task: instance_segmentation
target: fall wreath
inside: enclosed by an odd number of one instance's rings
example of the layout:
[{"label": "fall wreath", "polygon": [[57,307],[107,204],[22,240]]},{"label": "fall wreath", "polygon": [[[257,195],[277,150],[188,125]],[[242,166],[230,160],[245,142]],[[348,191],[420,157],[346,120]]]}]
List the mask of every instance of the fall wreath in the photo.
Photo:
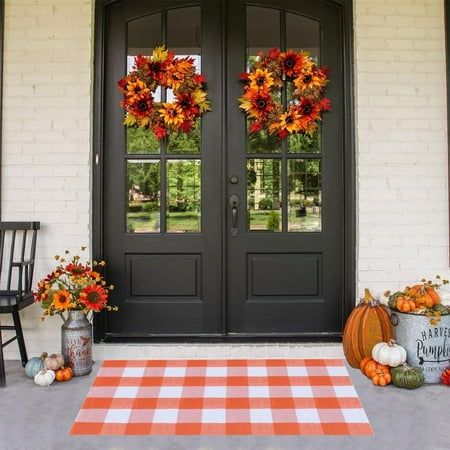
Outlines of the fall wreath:
[{"label": "fall wreath", "polygon": [[[134,64],[130,73],[118,82],[118,88],[123,94],[124,98],[121,104],[126,113],[124,124],[129,127],[137,127],[151,130],[158,139],[162,139],[171,131],[189,133],[195,125],[195,120],[211,109],[204,87],[207,78],[196,72],[193,58],[187,57],[179,58],[162,46],[154,49],[150,57],[139,55],[135,57]],[[155,102],[154,93],[158,87],[171,89],[175,100],[171,102]]]},{"label": "fall wreath", "polygon": [[[328,80],[328,69],[324,67],[318,67],[315,61],[306,51],[296,52],[291,50],[283,52],[275,48],[269,51],[267,56],[262,51],[251,65],[249,71],[242,73],[240,77],[244,84],[244,94],[239,98],[240,106],[245,112],[249,121],[250,132],[255,133],[263,130],[282,139],[293,133],[314,134],[322,118],[322,112],[331,110],[331,101],[323,96]],[[293,84],[287,85],[290,95],[286,111],[281,101],[280,93],[285,81]]]}]

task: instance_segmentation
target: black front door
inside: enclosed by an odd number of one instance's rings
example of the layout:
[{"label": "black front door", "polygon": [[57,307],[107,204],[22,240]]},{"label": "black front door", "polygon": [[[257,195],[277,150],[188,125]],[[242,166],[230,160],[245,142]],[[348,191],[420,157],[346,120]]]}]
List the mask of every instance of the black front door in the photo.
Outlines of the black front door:
[{"label": "black front door", "polygon": [[[108,263],[107,279],[116,286],[111,301],[120,307],[120,312],[108,315],[96,337],[126,338],[153,336],[281,336],[338,334],[342,329],[344,270],[344,121],[342,16],[336,5],[326,1],[244,1],[155,1],[131,0],[111,4],[105,11],[104,92],[104,127],[102,169],[103,210],[101,224],[103,255]],[[322,63],[329,66],[331,82],[326,93],[333,103],[333,112],[326,114],[319,133],[313,138],[294,136],[281,142],[261,134],[248,136],[245,117],[237,102],[242,93],[239,75],[259,52],[272,48],[307,50]],[[170,136],[160,143],[147,132],[124,128],[116,83],[130,68],[136,54],[148,54],[162,43],[177,55],[191,55],[200,71],[208,78],[207,90],[213,109],[189,135]],[[160,92],[161,99],[170,98],[170,92]],[[289,102],[288,94],[281,94],[284,103]]]}]

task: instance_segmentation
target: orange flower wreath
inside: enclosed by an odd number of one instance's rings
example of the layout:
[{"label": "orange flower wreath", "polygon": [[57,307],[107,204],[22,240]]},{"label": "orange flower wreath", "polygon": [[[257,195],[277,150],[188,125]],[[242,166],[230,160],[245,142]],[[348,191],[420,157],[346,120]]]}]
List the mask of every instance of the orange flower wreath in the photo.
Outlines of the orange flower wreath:
[{"label": "orange flower wreath", "polygon": [[[136,55],[132,71],[118,82],[118,87],[124,97],[121,105],[126,113],[124,124],[129,127],[139,127],[151,130],[158,139],[162,139],[171,131],[189,133],[194,126],[196,119],[211,109],[204,87],[207,79],[201,74],[196,74],[194,60],[188,57],[182,58],[175,57],[173,53],[161,46],[154,49],[151,57]],[[175,98],[173,102],[155,102],[153,94],[159,86],[171,89]]]},{"label": "orange flower wreath", "polygon": [[[241,74],[241,79],[244,83],[244,95],[239,98],[240,106],[245,112],[250,122],[250,132],[255,133],[265,129],[270,134],[277,134],[280,139],[285,139],[288,135],[296,133],[314,134],[322,117],[322,112],[331,110],[331,101],[323,96],[325,88],[328,83],[328,69],[324,67],[318,67],[312,57],[305,51],[295,52],[291,50],[284,52],[274,48],[266,56],[263,52],[259,53],[257,60],[252,64],[249,71]],[[274,98],[283,85],[283,81],[293,82],[295,89],[285,112],[281,102]]]}]

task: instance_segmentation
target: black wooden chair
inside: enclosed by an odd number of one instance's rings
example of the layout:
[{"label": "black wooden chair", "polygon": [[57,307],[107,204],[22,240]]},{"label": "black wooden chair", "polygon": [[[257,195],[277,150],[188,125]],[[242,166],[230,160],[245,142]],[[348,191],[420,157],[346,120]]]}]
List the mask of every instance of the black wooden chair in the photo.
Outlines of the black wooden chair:
[{"label": "black wooden chair", "polygon": [[[0,387],[4,387],[6,383],[6,378],[3,352],[3,348],[17,339],[22,362],[24,367],[28,360],[19,314],[19,311],[33,303],[32,285],[35,257],[37,232],[40,228],[40,222],[0,222],[0,314],[12,314],[14,325],[0,325]],[[2,330],[14,330],[16,335],[3,343],[1,334]]]}]

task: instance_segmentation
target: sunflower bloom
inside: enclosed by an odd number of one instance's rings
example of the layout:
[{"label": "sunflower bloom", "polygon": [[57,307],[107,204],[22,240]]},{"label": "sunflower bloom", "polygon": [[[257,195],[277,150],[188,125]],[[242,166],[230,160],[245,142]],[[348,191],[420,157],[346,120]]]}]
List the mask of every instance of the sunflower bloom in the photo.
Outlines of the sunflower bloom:
[{"label": "sunflower bloom", "polygon": [[266,69],[256,69],[256,71],[248,76],[248,80],[250,81],[249,88],[256,91],[265,90],[263,91],[268,91],[274,83],[274,80],[270,71]]},{"label": "sunflower bloom", "polygon": [[293,81],[299,93],[301,94],[308,90],[312,91],[316,91],[320,92],[324,89],[328,82],[327,77],[319,70],[314,69],[310,70],[306,70],[303,73]]},{"label": "sunflower bloom", "polygon": [[176,104],[170,103],[163,103],[162,107],[159,111],[161,117],[168,126],[177,126],[182,124],[186,119],[186,118],[181,107]]},{"label": "sunflower bloom", "polygon": [[269,127],[269,131],[274,132],[278,132],[283,131],[289,133],[293,133],[301,131],[300,122],[301,117],[299,113],[294,109],[290,109],[290,110],[280,115],[277,122],[272,123]]},{"label": "sunflower bloom", "polygon": [[281,69],[286,76],[290,78],[296,77],[302,70],[305,58],[303,54],[300,54],[291,50],[291,51],[284,52],[280,53],[280,59]]},{"label": "sunflower bloom", "polygon": [[272,98],[270,94],[264,91],[255,91],[251,89],[248,89],[244,96],[239,99],[241,103],[239,107],[245,110],[249,117],[258,120],[263,120],[267,118],[268,114],[274,111],[275,107]]},{"label": "sunflower bloom", "polygon": [[53,303],[56,309],[61,310],[66,310],[70,308],[71,306],[72,300],[72,296],[70,292],[66,290],[62,290],[55,292],[53,295]]},{"label": "sunflower bloom", "polygon": [[98,312],[103,309],[107,302],[108,298],[107,291],[106,293],[105,289],[98,285],[92,285],[84,288],[80,294],[79,301],[87,308],[96,312]]}]

